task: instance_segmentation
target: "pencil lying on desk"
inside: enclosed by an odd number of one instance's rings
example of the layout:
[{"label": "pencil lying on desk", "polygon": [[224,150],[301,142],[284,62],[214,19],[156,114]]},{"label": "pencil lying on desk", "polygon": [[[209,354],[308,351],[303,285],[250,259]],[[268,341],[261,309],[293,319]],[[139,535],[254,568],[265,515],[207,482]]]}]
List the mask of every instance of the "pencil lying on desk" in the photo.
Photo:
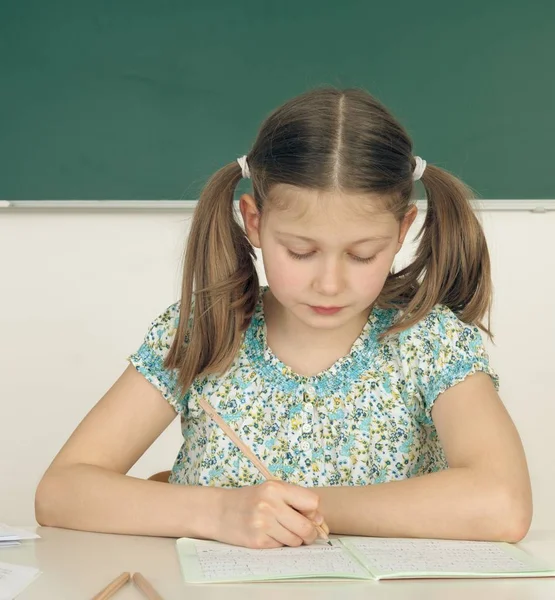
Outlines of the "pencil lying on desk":
[{"label": "pencil lying on desk", "polygon": [[[211,418],[226,434],[231,440],[255,466],[267,480],[281,481],[278,477],[274,476],[247,445],[244,443],[224,420],[206,400],[204,397],[200,397],[199,403],[202,408]],[[329,542],[328,536],[322,526],[314,523],[320,537]]]},{"label": "pencil lying on desk", "polygon": [[94,600],[107,600],[112,596],[122,587],[127,584],[131,577],[130,572],[124,572],[119,576],[115,579],[102,590],[91,599]]},{"label": "pencil lying on desk", "polygon": [[137,572],[133,574],[132,578],[134,583],[143,593],[148,600],[163,600],[153,587],[142,575],[142,574]]}]

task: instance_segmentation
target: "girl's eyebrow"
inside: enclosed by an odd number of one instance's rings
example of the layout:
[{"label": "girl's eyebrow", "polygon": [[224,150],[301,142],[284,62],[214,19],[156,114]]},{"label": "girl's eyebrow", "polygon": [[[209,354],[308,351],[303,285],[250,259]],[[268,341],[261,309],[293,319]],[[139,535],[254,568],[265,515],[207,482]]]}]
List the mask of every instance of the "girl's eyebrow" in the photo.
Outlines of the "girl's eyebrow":
[{"label": "girl's eyebrow", "polygon": [[[361,244],[367,242],[390,240],[392,239],[392,236],[384,236],[376,235],[354,241],[347,245],[351,246]],[[293,238],[312,243],[317,243],[317,241],[307,237],[284,232],[279,232],[278,230],[277,235]]]}]

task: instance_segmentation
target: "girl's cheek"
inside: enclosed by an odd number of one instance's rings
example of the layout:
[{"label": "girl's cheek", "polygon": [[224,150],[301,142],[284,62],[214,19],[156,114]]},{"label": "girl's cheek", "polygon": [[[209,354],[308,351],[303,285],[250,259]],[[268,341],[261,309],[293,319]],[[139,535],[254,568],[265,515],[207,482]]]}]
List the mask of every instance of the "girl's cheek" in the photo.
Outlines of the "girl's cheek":
[{"label": "girl's cheek", "polygon": [[301,265],[296,265],[292,260],[281,260],[277,259],[266,264],[266,273],[269,280],[273,280],[274,284],[283,284],[291,287],[296,286],[306,280],[306,274]]}]

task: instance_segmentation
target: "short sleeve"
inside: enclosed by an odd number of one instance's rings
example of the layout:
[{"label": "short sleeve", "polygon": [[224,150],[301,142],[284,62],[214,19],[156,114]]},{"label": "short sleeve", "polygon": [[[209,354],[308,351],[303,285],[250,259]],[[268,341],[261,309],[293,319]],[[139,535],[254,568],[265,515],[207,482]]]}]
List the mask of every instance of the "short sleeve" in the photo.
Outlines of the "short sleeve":
[{"label": "short sleeve", "polygon": [[400,333],[400,350],[408,380],[415,387],[422,399],[426,420],[431,420],[431,411],[438,396],[449,388],[462,381],[468,376],[479,371],[487,373],[491,378],[496,390],[499,390],[499,377],[491,367],[480,331],[477,327],[463,322],[446,306],[436,305],[426,317],[412,327]]},{"label": "short sleeve", "polygon": [[183,413],[183,399],[178,396],[177,375],[177,370],[168,370],[162,365],[169,351],[176,333],[179,320],[179,301],[168,308],[152,322],[139,349],[128,357],[129,362],[153,385],[161,392],[163,396],[178,413]]}]

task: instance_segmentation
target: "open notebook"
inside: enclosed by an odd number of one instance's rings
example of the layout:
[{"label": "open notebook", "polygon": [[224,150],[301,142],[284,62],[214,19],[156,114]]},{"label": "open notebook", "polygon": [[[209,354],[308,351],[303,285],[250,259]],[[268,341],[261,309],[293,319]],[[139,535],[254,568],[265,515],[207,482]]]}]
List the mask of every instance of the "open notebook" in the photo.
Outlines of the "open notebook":
[{"label": "open notebook", "polygon": [[330,540],[332,545],[319,541],[309,546],[256,550],[209,541],[184,538],[177,540],[177,551],[184,579],[190,583],[242,582],[249,581],[270,581],[292,579],[360,579],[449,578],[538,577],[555,576],[555,572],[527,553],[513,545],[505,543],[412,539],[357,537],[348,536]]}]

